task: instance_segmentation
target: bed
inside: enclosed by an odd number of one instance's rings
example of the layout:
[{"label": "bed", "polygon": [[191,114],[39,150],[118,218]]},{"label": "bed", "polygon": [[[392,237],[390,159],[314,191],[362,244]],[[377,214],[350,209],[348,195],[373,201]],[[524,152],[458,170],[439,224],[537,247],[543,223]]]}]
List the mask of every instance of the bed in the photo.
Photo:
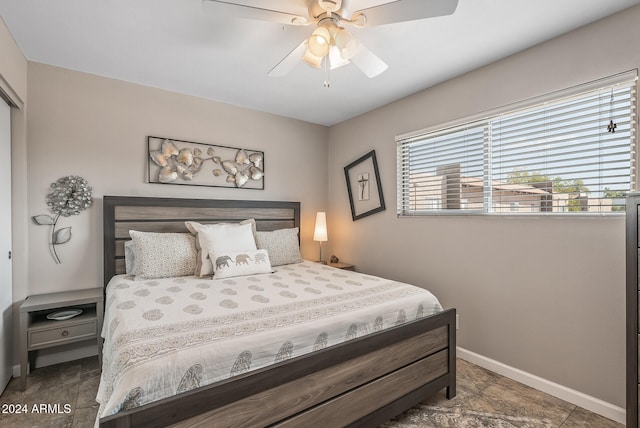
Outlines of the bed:
[{"label": "bed", "polygon": [[[104,266],[106,297],[104,364],[99,396],[101,403],[99,425],[104,427],[211,426],[231,427],[266,426],[288,427],[313,426],[321,421],[323,426],[375,426],[397,415],[445,387],[447,398],[455,397],[455,309],[442,310],[422,289],[356,272],[343,271],[308,261],[275,266],[267,273],[212,280],[194,277],[164,278],[138,282],[125,274],[125,242],[130,240],[129,230],[188,234],[185,221],[209,223],[235,223],[252,218],[258,232],[292,229],[300,226],[300,203],[294,202],[207,200],[104,196]],[[153,394],[147,384],[163,384],[149,374],[171,377],[171,367],[178,367],[177,386],[165,388],[174,392]],[[192,363],[191,357],[212,346],[220,358],[210,367]],[[156,366],[130,363],[149,349]],[[340,320],[335,314],[348,310],[357,312],[358,322]],[[275,358],[253,348],[261,340],[271,344]],[[231,337],[250,347],[252,352],[240,352],[230,347]],[[409,306],[405,309],[389,308],[391,295]],[[205,301],[223,308],[221,313],[209,315]],[[302,327],[303,338],[288,340],[294,329]],[[124,325],[135,326],[131,333],[113,334]],[[116,382],[114,366],[128,367]],[[172,317],[182,311],[185,318],[175,324]],[[162,302],[161,311],[145,302]],[[367,308],[375,306],[380,314],[367,314]],[[150,336],[156,341],[149,346],[141,341]],[[247,336],[258,324],[259,336]],[[134,387],[143,379],[146,383],[142,389]],[[321,323],[323,318],[330,320],[333,327]],[[136,323],[140,316],[151,322]],[[264,308],[267,302],[279,310]],[[325,305],[310,307],[312,301]],[[172,352],[171,347],[181,350],[182,354]],[[257,321],[267,311],[268,318]]]}]

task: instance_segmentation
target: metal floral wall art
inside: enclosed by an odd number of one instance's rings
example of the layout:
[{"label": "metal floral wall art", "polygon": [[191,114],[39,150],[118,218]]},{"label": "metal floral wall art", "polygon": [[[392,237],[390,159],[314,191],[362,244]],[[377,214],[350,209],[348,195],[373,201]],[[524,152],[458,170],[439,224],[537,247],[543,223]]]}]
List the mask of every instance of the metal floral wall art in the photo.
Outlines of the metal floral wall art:
[{"label": "metal floral wall art", "polygon": [[46,201],[50,211],[56,214],[54,217],[47,214],[33,216],[32,219],[37,225],[47,225],[51,227],[49,243],[51,254],[57,264],[61,263],[56,251],[56,246],[68,242],[71,238],[71,226],[56,230],[57,223],[60,216],[67,217],[78,214],[92,205],[92,189],[84,178],[77,176],[67,176],[59,179],[50,185],[51,191],[46,197]]},{"label": "metal floral wall art", "polygon": [[264,189],[264,153],[260,151],[199,143],[149,136],[148,141],[148,178],[150,183],[179,184],[221,187],[230,187],[256,189]]}]

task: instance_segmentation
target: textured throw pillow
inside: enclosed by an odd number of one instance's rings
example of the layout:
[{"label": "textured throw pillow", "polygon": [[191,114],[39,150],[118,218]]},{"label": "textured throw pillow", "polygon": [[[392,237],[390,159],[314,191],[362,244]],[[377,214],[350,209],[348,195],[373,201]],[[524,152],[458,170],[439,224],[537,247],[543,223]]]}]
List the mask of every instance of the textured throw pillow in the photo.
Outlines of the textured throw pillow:
[{"label": "textured throw pillow", "polygon": [[249,251],[257,249],[255,241],[255,220],[250,219],[237,223],[224,223],[204,225],[196,222],[188,221],[185,224],[189,231],[196,236],[197,257],[195,271],[195,275],[200,277],[211,276],[213,273],[213,267],[208,255],[212,251],[223,251],[227,250],[232,251]]},{"label": "textured throw pillow", "polygon": [[184,233],[163,233],[128,231],[132,239],[135,256],[135,280],[193,275],[195,268],[197,251],[195,245],[195,239],[192,235]]},{"label": "textured throw pillow", "polygon": [[258,274],[271,273],[272,269],[269,259],[269,256],[266,250],[255,250],[251,251],[211,251],[209,255],[213,265],[214,272],[213,279],[227,278],[231,277]]},{"label": "textured throw pillow", "polygon": [[124,242],[124,246],[125,268],[125,275],[135,275],[136,269],[135,260],[134,245],[132,240]]},{"label": "textured throw pillow", "polygon": [[298,234],[298,228],[297,228],[283,229],[268,232],[258,231],[256,235],[256,243],[259,249],[266,249],[269,255],[272,267],[287,264],[298,263],[302,261],[299,247]]}]

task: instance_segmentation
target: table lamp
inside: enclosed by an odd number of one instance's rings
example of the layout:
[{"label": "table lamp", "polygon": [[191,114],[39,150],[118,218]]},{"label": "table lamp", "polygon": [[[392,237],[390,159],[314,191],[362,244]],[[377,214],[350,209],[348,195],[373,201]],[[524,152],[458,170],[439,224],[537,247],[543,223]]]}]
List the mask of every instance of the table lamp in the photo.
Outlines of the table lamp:
[{"label": "table lamp", "polygon": [[317,212],[315,224],[314,238],[313,239],[320,242],[320,256],[319,261],[323,264],[322,257],[322,243],[328,240],[327,234],[326,217],[326,212]]}]

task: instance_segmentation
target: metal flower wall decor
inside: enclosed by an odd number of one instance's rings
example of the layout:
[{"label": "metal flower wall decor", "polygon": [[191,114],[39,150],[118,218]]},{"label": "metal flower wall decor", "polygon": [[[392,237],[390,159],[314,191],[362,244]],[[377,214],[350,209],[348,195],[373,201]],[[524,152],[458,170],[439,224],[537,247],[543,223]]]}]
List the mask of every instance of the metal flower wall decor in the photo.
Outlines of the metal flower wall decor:
[{"label": "metal flower wall decor", "polygon": [[150,136],[148,140],[149,167],[148,171],[150,183],[199,185],[204,186],[264,189],[264,153],[260,151],[184,141]]},{"label": "metal flower wall decor", "polygon": [[56,230],[57,223],[60,216],[67,217],[78,214],[92,205],[92,189],[84,178],[77,176],[67,176],[59,179],[50,185],[51,191],[46,197],[46,202],[49,210],[56,214],[54,217],[47,214],[38,215],[31,217],[35,224],[40,225],[47,225],[51,227],[49,243],[51,254],[57,264],[61,263],[56,251],[56,246],[68,242],[71,238],[71,226]]}]

